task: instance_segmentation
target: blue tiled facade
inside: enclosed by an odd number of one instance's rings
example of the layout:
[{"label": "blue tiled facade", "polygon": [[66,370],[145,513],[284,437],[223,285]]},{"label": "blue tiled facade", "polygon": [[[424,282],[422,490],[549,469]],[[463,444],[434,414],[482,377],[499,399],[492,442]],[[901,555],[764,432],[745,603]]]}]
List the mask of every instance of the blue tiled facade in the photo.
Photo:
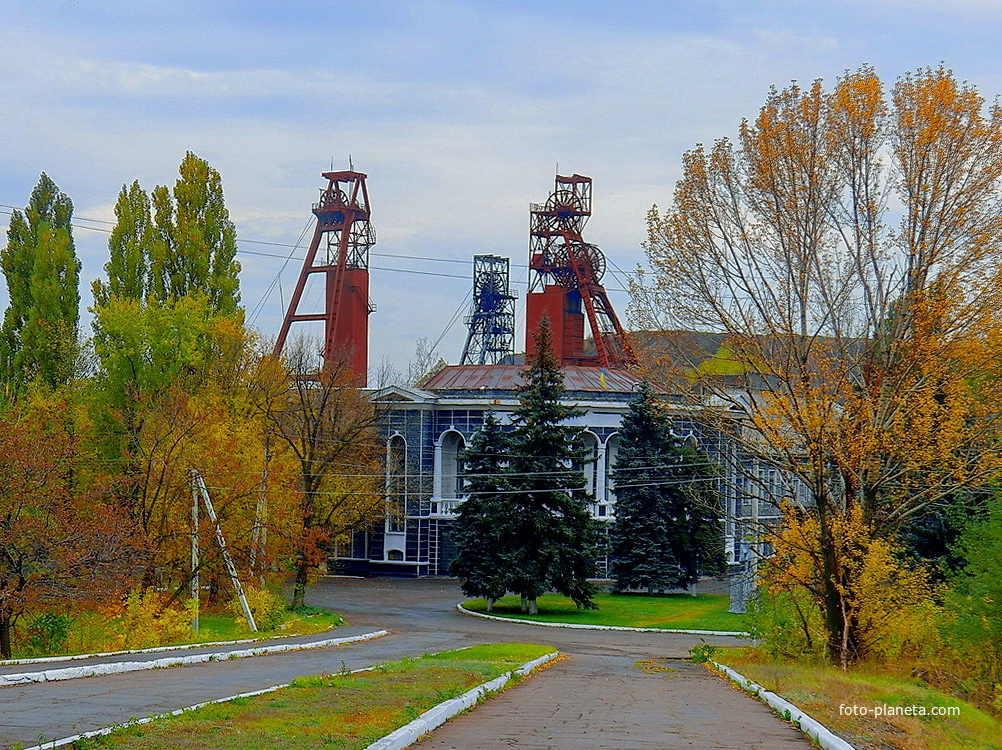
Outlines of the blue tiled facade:
[{"label": "blue tiled facade", "polygon": [[[449,576],[449,564],[456,553],[449,532],[454,513],[462,500],[455,456],[482,426],[485,413],[492,410],[504,424],[518,404],[512,388],[460,388],[450,381],[450,388],[438,388],[435,379],[421,388],[394,387],[371,394],[382,410],[382,433],[387,443],[387,520],[369,531],[357,532],[350,543],[337,550],[337,566],[341,572],[360,575],[419,576]],[[568,423],[583,429],[594,451],[592,463],[584,469],[594,498],[590,507],[596,520],[608,522],[614,518],[615,498],[608,475],[615,457],[619,426],[634,391],[620,377],[618,389],[567,390],[566,401],[581,410],[581,415]],[[741,491],[741,481],[733,476],[721,478],[720,487],[727,519],[721,526],[729,561],[736,562],[750,555],[741,518],[763,519],[775,509],[762,509],[752,496],[759,493]],[[692,418],[680,412],[676,418],[675,434],[691,437],[713,456],[729,449],[725,443],[706,434]],[[607,559],[598,560],[600,572],[607,573]]]}]

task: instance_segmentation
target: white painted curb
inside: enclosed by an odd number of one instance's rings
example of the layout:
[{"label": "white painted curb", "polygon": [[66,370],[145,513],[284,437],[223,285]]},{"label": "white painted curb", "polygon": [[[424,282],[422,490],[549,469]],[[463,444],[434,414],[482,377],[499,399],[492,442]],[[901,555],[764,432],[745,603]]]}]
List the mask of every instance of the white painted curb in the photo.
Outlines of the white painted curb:
[{"label": "white painted curb", "polygon": [[457,610],[464,614],[485,619],[504,622],[547,627],[588,630],[622,631],[633,632],[727,636],[749,638],[752,634],[742,631],[721,631],[690,629],[673,629],[584,624],[536,621],[490,615],[469,610],[461,604],[456,604]]},{"label": "white painted curb", "polygon": [[275,653],[323,648],[340,645],[377,638],[389,634],[385,629],[359,635],[298,644],[289,644],[185,656],[176,656],[142,662],[132,661],[107,663],[23,673],[0,675],[0,687],[33,683],[59,681],[101,675],[114,674],[242,658]]},{"label": "white painted curb", "polygon": [[762,700],[784,718],[790,721],[796,727],[825,750],[855,750],[854,746],[802,711],[790,702],[741,675],[731,668],[714,661],[710,663],[746,691]]},{"label": "white painted curb", "polygon": [[302,637],[302,634],[280,634],[261,638],[250,638],[234,640],[184,644],[177,645],[93,653],[5,660],[0,661],[0,667],[40,663],[53,663],[125,655],[153,653],[186,650],[192,650],[217,646],[238,645],[263,641]]},{"label": "white painted curb", "polygon": [[451,718],[475,705],[486,693],[498,691],[509,681],[513,674],[527,675],[540,666],[558,657],[560,652],[552,652],[529,662],[514,670],[482,684],[461,695],[438,704],[409,723],[369,745],[365,750],[402,750],[415,742],[422,736],[442,725]]},{"label": "white painted curb", "polygon": [[[132,719],[124,723],[60,739],[42,743],[23,750],[43,750],[63,746],[77,741],[105,735],[124,728],[146,724],[158,719],[175,716],[211,705],[228,702],[241,698],[250,697],[265,694],[289,687],[290,683],[284,683],[259,690],[239,694],[192,705],[172,711],[137,719]],[[352,674],[372,670],[376,668],[371,666],[358,669],[350,670]]]}]

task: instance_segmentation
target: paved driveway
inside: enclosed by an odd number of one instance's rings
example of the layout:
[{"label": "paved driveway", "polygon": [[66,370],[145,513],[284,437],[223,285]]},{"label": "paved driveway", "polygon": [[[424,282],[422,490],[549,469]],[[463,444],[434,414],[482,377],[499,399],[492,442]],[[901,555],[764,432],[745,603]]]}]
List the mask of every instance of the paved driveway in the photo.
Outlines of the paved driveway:
[{"label": "paved driveway", "polygon": [[[298,675],[366,666],[417,654],[491,642],[538,642],[555,646],[570,657],[496,699],[509,708],[493,708],[493,701],[442,732],[443,747],[686,747],[783,748],[775,734],[800,739],[764,707],[698,667],[684,667],[681,672],[642,673],[636,661],[684,658],[700,637],[687,635],[567,630],[495,622],[458,614],[453,607],[462,597],[456,582],[447,580],[325,579],[310,591],[309,604],[329,607],[345,615],[353,632],[386,628],[391,634],[377,640],[333,648],[271,655],[176,668],[0,689],[0,748],[20,743],[25,746],[212,699],[282,683]],[[506,717],[517,709],[524,712],[525,725],[541,730],[531,735],[524,730],[502,732]],[[459,740],[449,740],[446,732],[462,730],[462,725],[482,719],[486,722]],[[662,737],[666,732],[684,738],[689,744],[667,745]],[[706,639],[724,645],[740,642],[722,636]],[[501,717],[492,729],[486,710]],[[588,726],[589,741],[573,733]],[[805,739],[792,747],[809,747]],[[761,727],[754,715],[766,718]]]}]

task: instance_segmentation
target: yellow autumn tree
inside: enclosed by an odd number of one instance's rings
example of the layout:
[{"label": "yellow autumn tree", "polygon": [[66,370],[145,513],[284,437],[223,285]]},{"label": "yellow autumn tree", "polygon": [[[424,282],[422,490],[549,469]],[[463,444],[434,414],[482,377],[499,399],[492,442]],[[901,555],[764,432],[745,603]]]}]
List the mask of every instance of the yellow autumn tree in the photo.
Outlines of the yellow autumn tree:
[{"label": "yellow autumn tree", "polygon": [[330,554],[331,542],[342,540],[354,530],[368,526],[384,513],[382,458],[374,406],[361,389],[346,357],[330,357],[325,361],[303,340],[288,348],[281,360],[268,356],[259,358],[253,380],[254,400],[273,437],[273,443],[296,467],[299,500],[291,512],[296,536],[291,543],[295,576],[291,607],[303,606],[310,577]]},{"label": "yellow autumn tree", "polygon": [[641,327],[717,334],[727,343],[728,368],[699,367],[706,353],[671,343],[692,338],[663,336],[668,343],[648,355],[649,375],[685,393],[715,427],[740,444],[738,455],[776,467],[800,482],[817,530],[818,589],[830,656],[845,665],[864,654],[866,637],[843,576],[848,575],[837,538],[839,527],[859,522],[873,540],[891,538],[902,524],[928,511],[960,489],[984,485],[997,470],[1000,409],[1000,270],[1002,266],[1002,112],[944,68],[924,69],[898,79],[889,100],[874,69],[865,66],[840,77],[830,91],[821,82],[771,91],[755,120],[741,123],[737,144],[725,139],[687,151],[671,208],[649,212],[647,251],[653,272],[637,276],[633,315]]}]

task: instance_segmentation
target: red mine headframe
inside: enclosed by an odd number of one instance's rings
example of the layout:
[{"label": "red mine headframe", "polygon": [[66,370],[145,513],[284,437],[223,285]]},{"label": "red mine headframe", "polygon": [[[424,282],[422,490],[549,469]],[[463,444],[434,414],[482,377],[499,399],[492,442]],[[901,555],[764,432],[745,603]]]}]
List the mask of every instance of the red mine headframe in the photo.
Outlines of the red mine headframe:
[{"label": "red mine headframe", "polygon": [[[365,174],[349,170],[322,173],[328,184],[312,208],[317,222],[312,240],[275,344],[274,354],[280,354],[285,344],[292,322],[323,321],[325,325],[323,355],[326,365],[341,359],[350,363],[350,369],[365,386],[367,370],[368,316],[374,309],[369,300],[368,251],[376,243],[371,221]],[[324,274],[324,312],[298,312],[309,277],[314,274]]]},{"label": "red mine headframe", "polygon": [[[562,365],[588,365],[623,369],[635,363],[636,357],[600,280],[605,272],[605,257],[599,248],[582,240],[582,230],[591,213],[592,193],[592,178],[576,175],[556,176],[554,189],[545,204],[530,204],[530,287],[526,299],[526,355],[531,356],[534,351],[533,333],[537,330],[544,314],[548,316],[552,327],[555,353]],[[584,351],[584,322],[586,316],[596,349],[596,355],[586,355]]]}]

